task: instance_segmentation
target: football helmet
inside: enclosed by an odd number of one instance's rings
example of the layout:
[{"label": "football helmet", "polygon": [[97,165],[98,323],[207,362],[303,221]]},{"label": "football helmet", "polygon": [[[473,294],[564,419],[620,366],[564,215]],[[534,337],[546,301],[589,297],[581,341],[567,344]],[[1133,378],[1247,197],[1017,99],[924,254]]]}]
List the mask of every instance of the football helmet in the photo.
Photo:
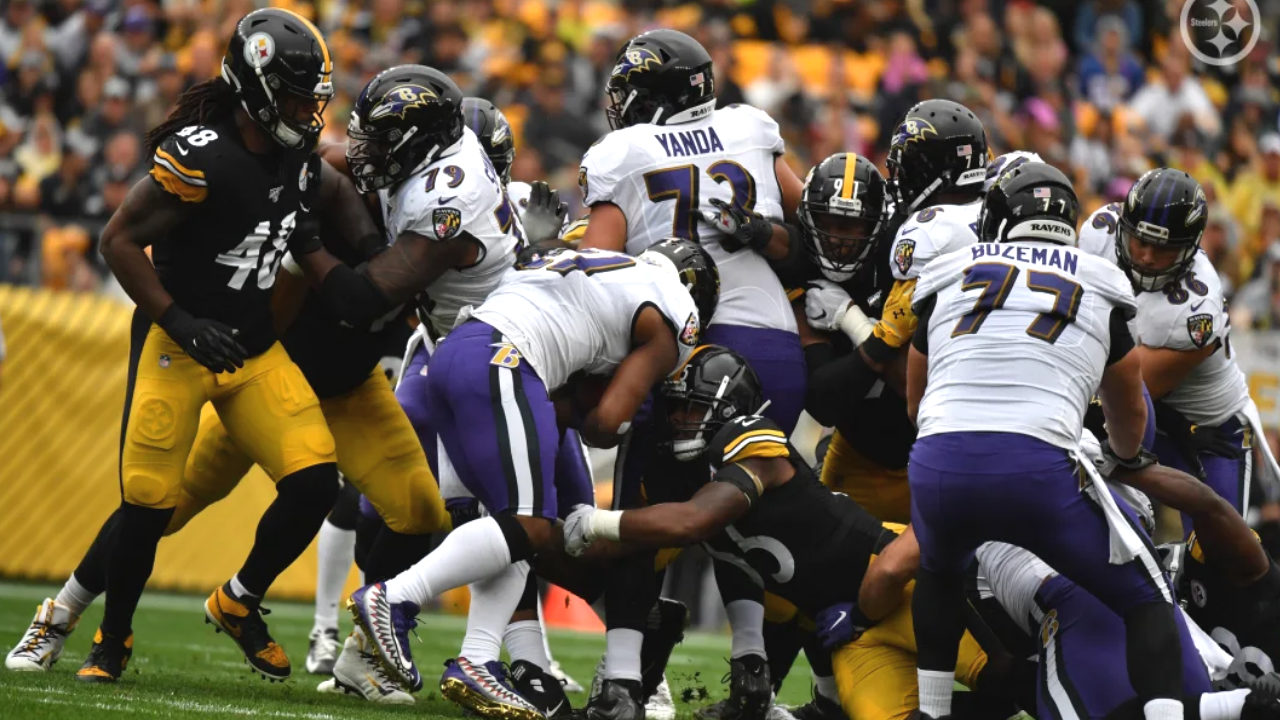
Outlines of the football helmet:
[{"label": "football helmet", "polygon": [[1026,151],[1014,151],[998,156],[987,165],[983,186],[983,193],[988,192],[1002,174],[1027,162],[1045,162],[1037,153]]},{"label": "football helmet", "polygon": [[296,13],[280,8],[266,8],[249,13],[238,22],[221,65],[221,76],[234,90],[247,114],[276,141],[287,148],[308,151],[314,147],[324,126],[323,112],[334,93],[332,81],[333,64],[323,36],[311,22]]},{"label": "football helmet", "polygon": [[433,161],[463,137],[462,92],[447,75],[436,69],[420,65],[402,65],[387,69],[375,76],[361,92],[352,110],[348,128],[349,141],[346,158],[356,186],[362,192],[369,192],[390,186],[406,178],[420,167]]},{"label": "football helmet", "polygon": [[710,439],[728,422],[738,417],[757,413],[764,404],[763,391],[759,378],[742,356],[727,348],[705,344],[696,349],[682,368],[661,386],[660,392],[667,412],[669,437],[661,441],[679,461],[694,460],[704,452]]},{"label": "football helmet", "polygon": [[805,180],[798,215],[806,240],[805,247],[824,276],[834,282],[843,282],[853,277],[872,250],[876,238],[888,216],[887,207],[888,197],[886,180],[868,159],[852,153],[838,153],[828,157],[811,169]]},{"label": "football helmet", "polygon": [[509,124],[501,110],[488,100],[476,97],[465,97],[461,105],[464,122],[477,136],[495,170],[504,185],[510,182],[511,167],[515,155],[514,144]]},{"label": "football helmet", "polygon": [[1073,246],[1077,245],[1078,200],[1070,180],[1058,169],[1045,163],[1028,161],[1001,174],[986,196],[979,217],[978,240],[985,242],[1005,242],[1019,240],[1038,240]]},{"label": "football helmet", "polygon": [[[1183,171],[1170,168],[1158,168],[1143,175],[1131,189],[1121,210],[1116,236],[1117,263],[1129,276],[1135,287],[1141,291],[1157,291],[1186,272],[1193,263],[1207,220],[1205,195],[1199,183]],[[1145,268],[1136,263],[1132,254],[1131,239],[1144,244],[1177,251],[1175,260],[1169,267],[1162,269]]]},{"label": "football helmet", "polygon": [[698,41],[684,33],[669,29],[658,29],[641,34],[630,40],[619,52],[606,86],[609,102],[606,114],[611,128],[615,130],[641,123],[662,125],[683,123],[706,116],[714,110],[715,96],[712,61],[708,52]]},{"label": "football helmet", "polygon": [[720,280],[716,263],[702,246],[695,242],[679,238],[667,238],[652,245],[637,257],[639,261],[671,268],[692,297],[698,310],[701,330],[705,330],[716,308],[720,289]]},{"label": "football helmet", "polygon": [[931,99],[918,103],[910,109],[894,131],[887,160],[890,187],[899,206],[909,213],[921,207],[932,197],[941,192],[954,191],[971,191],[976,200],[981,191],[986,172],[988,149],[985,131],[981,122],[973,112],[961,104],[949,100]]}]

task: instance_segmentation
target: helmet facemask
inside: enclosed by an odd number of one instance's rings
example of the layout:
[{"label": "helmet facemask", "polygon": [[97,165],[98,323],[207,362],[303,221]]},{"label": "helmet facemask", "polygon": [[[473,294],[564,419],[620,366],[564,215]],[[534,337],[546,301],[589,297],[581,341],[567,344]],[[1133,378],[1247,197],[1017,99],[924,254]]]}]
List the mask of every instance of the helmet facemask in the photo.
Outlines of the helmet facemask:
[{"label": "helmet facemask", "polygon": [[384,132],[370,132],[363,127],[358,115],[353,111],[347,130],[349,141],[346,153],[346,159],[356,187],[362,193],[373,192],[391,185],[406,174],[406,170],[394,157],[395,151],[411,138],[417,128],[411,128],[407,133],[395,128]]},{"label": "helmet facemask", "polygon": [[[1191,267],[1199,246],[1199,236],[1189,243],[1170,241],[1168,229],[1142,221],[1132,224],[1123,216],[1118,224],[1116,236],[1116,251],[1119,264],[1126,272],[1137,290],[1145,292],[1158,291],[1181,276]],[[1167,252],[1162,253],[1170,258],[1170,265],[1162,268],[1143,267],[1133,256],[1133,244],[1153,247]]]},{"label": "helmet facemask", "polygon": [[841,212],[832,205],[817,209],[813,208],[811,203],[803,203],[801,207],[801,220],[809,239],[808,246],[815,263],[826,278],[834,282],[845,282],[854,276],[870,253],[881,224],[881,218],[872,219],[860,213]]}]

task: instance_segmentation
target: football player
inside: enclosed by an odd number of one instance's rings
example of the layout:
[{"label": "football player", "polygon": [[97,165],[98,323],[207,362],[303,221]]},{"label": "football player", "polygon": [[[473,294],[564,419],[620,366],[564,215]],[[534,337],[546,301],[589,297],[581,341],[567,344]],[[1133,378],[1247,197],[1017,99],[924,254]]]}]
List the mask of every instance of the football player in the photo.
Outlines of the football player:
[{"label": "football player", "polygon": [[[603,447],[616,446],[652,387],[676,369],[694,347],[703,328],[700,319],[714,312],[719,282],[713,260],[695,243],[674,239],[657,244],[638,258],[601,251],[557,251],[513,271],[464,324],[445,338],[431,358],[427,378],[428,413],[460,478],[491,514],[455,529],[434,553],[394,579],[359,589],[352,595],[352,612],[374,641],[387,667],[408,682],[420,681],[407,646],[407,632],[422,604],[446,589],[494,577],[518,591],[496,587],[482,611],[500,626],[507,622],[519,599],[532,554],[555,548],[558,507],[554,471],[560,441],[554,397],[560,398],[575,373],[611,376],[597,404],[572,423],[590,443]],[[480,666],[464,655],[448,667],[441,684],[446,695],[471,695],[475,706],[506,685],[495,647]],[[573,412],[562,401],[562,416]],[[518,573],[502,572],[515,563]]]},{"label": "football player", "polygon": [[[1218,274],[1199,246],[1208,213],[1201,185],[1183,171],[1161,167],[1143,175],[1131,189],[1125,201],[1104,206],[1092,214],[1081,230],[1081,249],[1115,261],[1128,276],[1137,295],[1138,313],[1133,329],[1145,383],[1156,404],[1158,432],[1154,449],[1161,462],[1201,478],[1243,513],[1248,506],[1254,438],[1260,427],[1249,419],[1257,414],[1244,376],[1231,354],[1227,313]],[[1269,453],[1264,452],[1272,479],[1280,475]],[[1190,531],[1188,519],[1184,517],[1184,530]]]},{"label": "football player", "polygon": [[[677,547],[700,542],[717,561],[733,564],[751,577],[757,605],[766,590],[796,605],[804,615],[815,620],[831,645],[840,649],[835,658],[842,712],[853,720],[903,719],[915,708],[914,641],[911,635],[910,588],[896,588],[891,608],[868,617],[858,603],[865,573],[876,565],[876,555],[889,545],[903,526],[883,524],[845,495],[824,488],[775,422],[753,413],[764,403],[760,382],[742,357],[724,347],[699,347],[687,365],[662,388],[670,449],[679,459],[704,470],[703,484],[683,500],[623,511],[580,508],[565,523],[565,548],[576,555],[600,539],[647,547]],[[762,683],[747,683],[748,675],[736,675],[730,686],[729,714],[763,714],[771,699],[767,672]],[[985,680],[986,657],[972,637],[966,637],[958,667],[964,683],[977,686]],[[763,647],[747,648],[753,652],[739,656],[744,638],[734,633],[733,655],[764,665]]]},{"label": "football player", "polygon": [[259,537],[296,536],[295,529],[311,529],[301,544],[259,542],[243,567],[221,590],[228,602],[227,624],[259,650],[266,664],[276,668],[283,653],[269,638],[258,612],[258,600],[274,578],[305,546],[332,505],[337,492],[334,444],[315,394],[274,336],[269,301],[275,273],[295,228],[318,203],[330,201],[320,189],[321,161],[312,151],[323,124],[323,110],[332,94],[332,64],[324,39],[310,22],[289,11],[265,8],[239,20],[222,65],[222,76],[195,86],[147,140],[154,153],[149,176],[136,184],[102,233],[102,254],[138,308],[133,321],[129,379],[121,439],[121,504],[112,541],[107,544],[107,610],[78,678],[94,682],[115,682],[132,654],[132,615],[154,563],[156,546],[173,514],[202,405],[211,400],[239,445],[277,480],[278,495],[259,525]]},{"label": "football player", "polygon": [[913,295],[921,327],[913,336],[907,371],[908,411],[920,428],[909,465],[913,527],[922,551],[912,612],[919,649],[918,678],[922,716],[940,719],[950,714],[956,651],[963,630],[962,573],[978,544],[994,539],[1027,547],[1124,618],[1129,675],[1148,719],[1183,717],[1179,643],[1172,594],[1153,547],[1134,529],[1132,516],[1119,509],[1106,486],[1091,488],[1078,473],[1075,449],[1083,428],[1083,412],[1097,389],[1110,433],[1107,451],[1123,466],[1140,467],[1153,461],[1140,445],[1147,418],[1138,360],[1126,323],[1137,309],[1126,279],[1113,265],[1076,249],[1077,198],[1068,178],[1049,165],[1029,162],[1001,175],[984,199],[978,233],[983,242],[937,258],[920,276]]},{"label": "football player", "polygon": [[[583,159],[578,176],[590,220],[580,246],[638,254],[660,239],[672,235],[703,242],[723,275],[722,298],[705,340],[738,350],[761,376],[769,406],[764,413],[791,432],[802,410],[806,373],[795,320],[781,284],[769,266],[768,258],[780,259],[790,252],[790,233],[771,222],[794,216],[802,185],[783,158],[784,145],[776,123],[764,113],[745,104],[716,109],[715,84],[710,54],[695,39],[678,31],[660,28],[632,38],[620,49],[607,84],[609,133],[590,148]],[[661,586],[648,561],[636,559],[632,577],[618,571],[606,598],[608,648],[603,676],[607,681],[592,717],[624,717],[646,698],[628,697],[631,684],[643,681],[639,651],[644,620]],[[620,478],[613,502],[619,507],[639,504],[642,478],[684,471],[680,463],[651,449],[655,439],[649,422],[640,422],[619,452]],[[732,615],[735,599],[731,593],[724,597]]]}]

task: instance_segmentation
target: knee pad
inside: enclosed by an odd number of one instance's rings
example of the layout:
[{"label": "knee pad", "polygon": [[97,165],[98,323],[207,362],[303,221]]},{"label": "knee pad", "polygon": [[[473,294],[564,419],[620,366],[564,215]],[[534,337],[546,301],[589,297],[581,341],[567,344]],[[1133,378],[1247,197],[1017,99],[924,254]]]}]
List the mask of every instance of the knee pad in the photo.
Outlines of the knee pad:
[{"label": "knee pad", "polygon": [[494,518],[502,532],[510,553],[512,563],[531,559],[533,555],[532,543],[527,532],[516,517],[509,513],[501,513]]}]

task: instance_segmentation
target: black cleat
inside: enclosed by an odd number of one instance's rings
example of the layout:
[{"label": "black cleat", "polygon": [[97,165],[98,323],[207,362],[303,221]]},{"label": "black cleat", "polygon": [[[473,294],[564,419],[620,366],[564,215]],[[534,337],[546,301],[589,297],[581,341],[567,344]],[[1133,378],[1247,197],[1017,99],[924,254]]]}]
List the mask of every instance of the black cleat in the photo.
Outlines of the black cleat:
[{"label": "black cleat", "polygon": [[120,678],[131,657],[133,641],[132,634],[122,640],[112,635],[105,634],[99,628],[95,635],[93,644],[85,661],[76,676],[78,680],[91,683],[114,683]]},{"label": "black cleat", "polygon": [[543,713],[548,719],[557,720],[569,717],[573,712],[562,683],[555,677],[532,662],[525,660],[518,660],[510,665],[509,679],[516,692]]},{"label": "black cleat", "polygon": [[644,720],[645,716],[644,706],[641,700],[641,685],[639,681],[622,679],[604,679],[600,695],[592,700],[586,709],[586,720]]},{"label": "black cleat", "polygon": [[656,691],[663,678],[665,670],[675,646],[681,642],[689,613],[684,603],[669,598],[660,598],[649,612],[645,625],[641,650],[642,697],[647,701]]},{"label": "black cleat", "polygon": [[790,714],[797,720],[847,720],[840,704],[836,701],[828,698],[815,690],[811,701],[803,705],[789,709]]},{"label": "black cleat", "polygon": [[226,632],[237,644],[251,668],[267,680],[282,681],[290,677],[291,667],[288,658],[282,647],[273,640],[262,617],[267,611],[261,608],[257,599],[237,598],[232,591],[229,582],[214,590],[205,603],[206,622],[214,625],[217,632]]}]

